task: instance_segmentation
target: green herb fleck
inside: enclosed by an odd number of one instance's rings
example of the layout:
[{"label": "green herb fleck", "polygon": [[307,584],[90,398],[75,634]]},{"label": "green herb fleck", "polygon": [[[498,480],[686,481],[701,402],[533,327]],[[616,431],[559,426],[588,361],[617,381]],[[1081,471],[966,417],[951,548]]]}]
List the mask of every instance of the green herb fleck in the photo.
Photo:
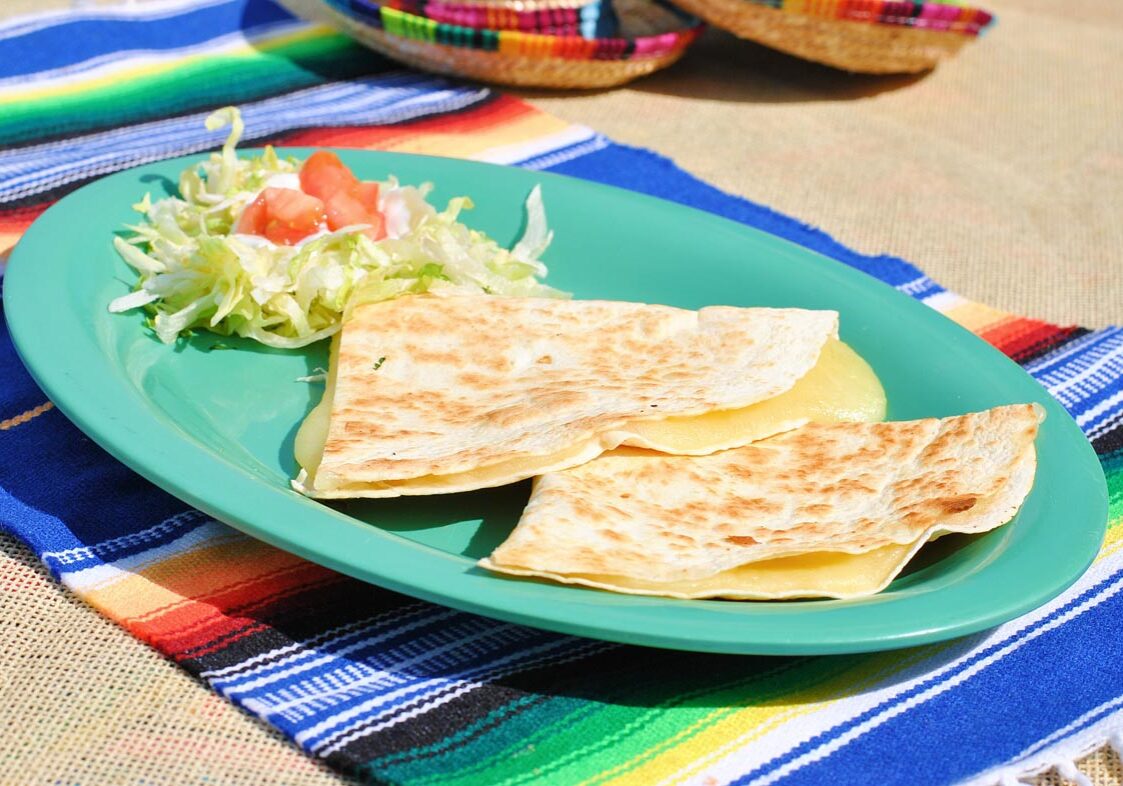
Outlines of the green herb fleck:
[{"label": "green herb fleck", "polygon": [[446,281],[452,281],[445,273],[443,265],[433,262],[429,262],[422,266],[417,273],[418,278],[426,278],[438,279]]},{"label": "green herb fleck", "polygon": [[234,348],[222,342],[216,342],[208,347],[205,351],[210,351],[229,350]]},{"label": "green herb fleck", "polygon": [[372,366],[372,370],[375,371],[379,370],[387,358],[384,356],[378,359]]}]

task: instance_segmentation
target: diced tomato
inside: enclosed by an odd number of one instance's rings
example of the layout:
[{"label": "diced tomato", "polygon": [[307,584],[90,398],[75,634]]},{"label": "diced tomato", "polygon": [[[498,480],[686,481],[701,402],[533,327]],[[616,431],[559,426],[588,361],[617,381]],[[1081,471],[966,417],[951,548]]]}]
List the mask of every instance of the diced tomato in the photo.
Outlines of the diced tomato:
[{"label": "diced tomato", "polygon": [[363,232],[372,240],[377,241],[386,238],[387,234],[384,216],[378,212],[372,212],[368,217],[367,222],[371,227]]},{"label": "diced tomato", "polygon": [[380,240],[386,236],[384,219],[378,208],[379,196],[379,186],[377,182],[359,181],[334,153],[327,151],[317,151],[304,162],[300,172],[300,180],[303,191],[323,201],[328,227],[335,230],[351,225],[366,224],[371,227],[363,232],[373,240]]},{"label": "diced tomato", "polygon": [[290,245],[316,232],[324,222],[326,217],[323,202],[315,197],[293,189],[268,188],[265,192],[269,213],[264,235],[275,243]]},{"label": "diced tomato", "polygon": [[371,227],[363,231],[369,238],[376,241],[385,237],[385,222],[382,214],[375,210],[368,209],[360,199],[357,191],[339,191],[325,201],[328,227],[333,230],[356,224],[367,224]]},{"label": "diced tomato", "polygon": [[243,234],[263,235],[267,221],[267,207],[264,194],[260,194],[255,200],[246,207],[239,220],[236,231]]},{"label": "diced tomato", "polygon": [[324,204],[329,228],[335,230],[349,225],[366,223],[370,211],[366,208],[353,192],[349,190],[341,190],[330,195],[324,200]]},{"label": "diced tomato", "polygon": [[244,211],[237,228],[238,232],[260,235],[278,244],[291,245],[318,231],[326,219],[325,208],[321,200],[295,189],[277,188],[266,188]]},{"label": "diced tomato", "polygon": [[349,190],[360,182],[333,152],[327,151],[317,151],[306,160],[301,168],[299,176],[302,190],[306,193],[324,200],[340,190]]},{"label": "diced tomato", "polygon": [[304,227],[313,231],[324,219],[324,209],[322,200],[298,190],[286,188],[266,188],[263,193],[268,206],[270,219],[296,227]]},{"label": "diced tomato", "polygon": [[379,210],[379,183],[370,181],[361,181],[355,187],[355,191],[359,201],[371,212],[376,214]]}]

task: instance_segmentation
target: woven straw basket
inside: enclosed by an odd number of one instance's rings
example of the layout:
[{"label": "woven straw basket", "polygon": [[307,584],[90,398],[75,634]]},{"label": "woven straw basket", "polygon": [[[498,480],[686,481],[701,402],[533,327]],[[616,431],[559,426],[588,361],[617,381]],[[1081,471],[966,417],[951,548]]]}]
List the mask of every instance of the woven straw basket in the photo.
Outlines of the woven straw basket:
[{"label": "woven straw basket", "polygon": [[[819,4],[786,0],[781,7],[758,0],[673,0],[679,7],[739,36],[802,58],[853,72],[884,74],[921,72],[934,68],[939,62],[952,56],[990,22],[990,14],[974,9],[928,3],[926,9],[949,10],[955,21],[948,22],[946,18],[933,20],[907,18],[863,21],[838,17],[838,4],[829,1]],[[851,3],[850,8],[861,7],[858,3]]]},{"label": "woven straw basket", "polygon": [[557,88],[600,88],[620,85],[675,63],[701,30],[701,22],[672,12],[648,0],[622,0],[615,5],[621,21],[621,38],[589,40],[571,36],[554,36],[508,30],[493,31],[446,25],[418,16],[378,6],[368,0],[278,0],[286,8],[300,17],[334,26],[373,49],[406,64],[434,72],[509,85]]}]

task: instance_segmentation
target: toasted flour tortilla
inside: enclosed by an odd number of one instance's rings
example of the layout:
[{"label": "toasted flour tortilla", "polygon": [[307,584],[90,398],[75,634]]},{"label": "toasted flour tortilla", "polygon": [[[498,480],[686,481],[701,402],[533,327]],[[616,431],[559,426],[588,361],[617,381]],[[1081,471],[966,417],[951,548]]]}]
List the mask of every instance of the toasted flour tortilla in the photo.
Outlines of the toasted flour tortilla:
[{"label": "toasted flour tortilla", "polygon": [[624,447],[579,467],[539,477],[520,522],[507,540],[479,564],[493,571],[580,584],[627,593],[692,598],[766,599],[792,597],[855,597],[883,590],[923,544],[942,532],[980,533],[1010,521],[1032,488],[1036,463],[1034,441],[1045,410],[1027,403],[953,417],[902,422],[811,424],[748,446],[700,457],[672,456]]},{"label": "toasted flour tortilla", "polygon": [[[837,339],[837,313],[796,309],[711,307],[696,311],[634,303],[478,296],[410,297],[358,307],[333,345],[325,396],[300,427],[295,452],[303,471],[293,486],[313,497],[380,497],[460,491],[505,484],[546,472],[575,466],[622,444],[679,453],[702,454],[747,443],[815,420],[882,418],[885,396],[873,370]],[[785,392],[793,398],[792,407],[774,405]],[[814,383],[795,390],[798,382],[811,375]],[[750,412],[763,401],[774,406]]]}]

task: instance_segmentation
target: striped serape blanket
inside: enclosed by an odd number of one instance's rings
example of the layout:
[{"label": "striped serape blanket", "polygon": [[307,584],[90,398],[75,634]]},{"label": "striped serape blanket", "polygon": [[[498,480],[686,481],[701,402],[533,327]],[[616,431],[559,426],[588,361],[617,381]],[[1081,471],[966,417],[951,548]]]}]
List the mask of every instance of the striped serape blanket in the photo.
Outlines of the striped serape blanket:
[{"label": "striped serape blanket", "polygon": [[1123,619],[1123,329],[1064,328],[996,311],[948,292],[900,258],[862,256],[808,226],[701,183],[656,154],[622,145],[491,90],[404,71],[327,30],[297,22],[268,0],[198,0],[40,16],[0,25],[0,249],[9,248],[46,205],[92,178],[143,162],[216,148],[223,132],[205,133],[201,119],[216,105],[240,104],[250,142],[373,148],[476,158],[598,180],[699,207],[787,238],[859,269],[929,304],[1007,352],[1064,404],[1101,455],[1111,491],[1111,529],[1099,558],[1080,582],[1044,608],[983,634],[933,646],[862,656],[778,658],[703,655],[644,649],[560,635],[453,611],[363,584],[239,534],[150,485],[86,440],[47,400],[23,370],[4,327],[0,332],[0,525],[32,547],[62,584],[226,698],[281,730],[306,752],[375,784],[889,784],[1012,783],[1016,777],[1058,763],[1070,772],[1075,757],[1123,735],[1123,671],[1118,666]]}]

